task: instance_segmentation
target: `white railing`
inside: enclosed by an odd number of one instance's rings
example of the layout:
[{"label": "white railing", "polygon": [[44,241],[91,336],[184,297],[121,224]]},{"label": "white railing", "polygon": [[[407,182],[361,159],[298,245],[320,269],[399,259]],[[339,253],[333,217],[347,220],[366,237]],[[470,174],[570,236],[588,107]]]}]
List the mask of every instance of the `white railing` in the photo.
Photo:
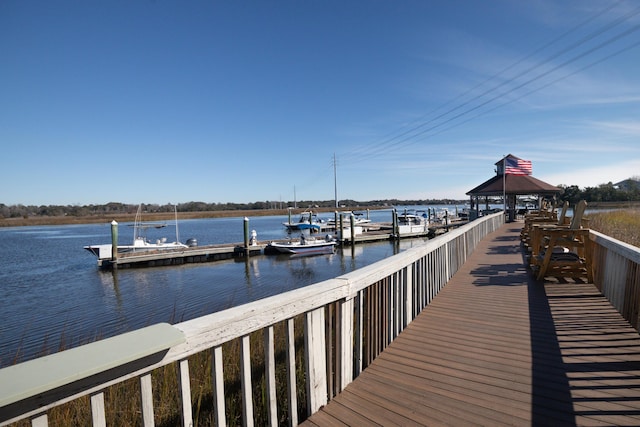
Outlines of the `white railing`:
[{"label": "white railing", "polygon": [[[251,427],[260,411],[260,424],[278,425],[283,420],[297,426],[299,413],[304,417],[315,412],[349,384],[421,311],[451,278],[484,236],[500,227],[504,222],[504,214],[498,213],[481,218],[419,246],[339,277],[237,307],[173,325],[161,324],[0,370],[0,426],[24,419],[30,419],[33,426],[46,426],[49,422],[48,410],[89,395],[92,425],[104,426],[111,413],[106,409],[105,394],[110,387],[132,380],[139,381],[139,411],[144,426],[154,425],[154,403],[158,403],[152,384],[152,373],[171,364],[177,365],[177,383],[183,426],[193,425],[195,407],[199,409],[201,401],[192,402],[190,359],[204,354],[209,358],[211,391],[208,397],[213,407],[213,422],[218,426],[241,423]],[[230,421],[225,392],[225,362],[222,348],[232,342],[238,342],[240,371],[239,388],[241,411]],[[252,354],[256,334],[263,336],[258,342],[262,359],[257,369]],[[284,344],[276,349],[275,329],[282,332]],[[296,341],[296,323],[303,332],[304,344]],[[264,380],[256,392],[256,370]],[[275,374],[284,370],[286,375]]]},{"label": "white railing", "polygon": [[593,257],[594,283],[599,290],[634,328],[638,330],[640,326],[639,314],[640,310],[640,248],[620,241],[598,232],[590,230],[590,238],[593,243]]}]

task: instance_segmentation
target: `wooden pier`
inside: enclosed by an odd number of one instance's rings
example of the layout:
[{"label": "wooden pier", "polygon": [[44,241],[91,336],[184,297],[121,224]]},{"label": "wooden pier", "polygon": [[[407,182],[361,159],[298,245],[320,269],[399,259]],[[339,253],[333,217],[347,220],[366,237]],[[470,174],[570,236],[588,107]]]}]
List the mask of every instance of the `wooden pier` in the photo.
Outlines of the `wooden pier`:
[{"label": "wooden pier", "polygon": [[[133,252],[119,254],[117,259],[98,259],[98,266],[105,269],[112,268],[128,268],[165,266],[211,262],[251,256],[265,255],[265,249],[269,242],[264,241],[247,246],[242,243],[208,245],[177,249]],[[461,225],[467,222],[460,222],[447,226],[431,226],[428,232],[420,233],[409,233],[398,236],[393,234],[392,226],[385,223],[368,225],[365,232],[357,235],[352,239],[345,239],[340,242],[347,245],[367,243],[386,240],[427,237],[433,237]],[[286,238],[274,241],[285,242]],[[336,230],[325,230],[329,233]]]},{"label": "wooden pier", "polygon": [[258,244],[250,246],[246,248],[241,244],[233,244],[229,245],[210,245],[199,247],[193,247],[182,249],[176,249],[156,251],[133,252],[120,254],[116,260],[106,259],[97,261],[100,268],[113,268],[154,267],[161,266],[178,265],[190,263],[200,263],[217,261],[241,257],[258,255],[262,253],[266,244]]},{"label": "wooden pier", "polygon": [[485,238],[468,260],[432,302],[358,377],[319,411],[306,420],[304,426],[387,425],[492,425],[566,426],[587,425],[640,425],[640,336],[593,284],[578,282],[537,282],[526,268],[518,245],[522,223],[510,223]]}]

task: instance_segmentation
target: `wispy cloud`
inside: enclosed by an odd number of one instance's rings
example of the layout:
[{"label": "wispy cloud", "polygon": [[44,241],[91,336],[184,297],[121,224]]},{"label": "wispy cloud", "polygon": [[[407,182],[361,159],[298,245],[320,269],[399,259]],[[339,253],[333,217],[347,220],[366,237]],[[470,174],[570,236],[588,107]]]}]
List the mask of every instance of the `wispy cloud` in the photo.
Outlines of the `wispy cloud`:
[{"label": "wispy cloud", "polygon": [[580,168],[578,164],[572,168],[563,168],[559,169],[555,172],[545,174],[545,181],[557,185],[561,184],[568,185],[577,185],[582,188],[587,187],[593,187],[610,182],[615,183],[637,175],[640,170],[640,159],[626,160],[588,168]]},{"label": "wispy cloud", "polygon": [[597,130],[601,130],[604,132],[610,133],[612,132],[617,134],[636,137],[640,136],[640,121],[636,120],[631,120],[627,121],[596,121],[591,123],[591,127]]}]

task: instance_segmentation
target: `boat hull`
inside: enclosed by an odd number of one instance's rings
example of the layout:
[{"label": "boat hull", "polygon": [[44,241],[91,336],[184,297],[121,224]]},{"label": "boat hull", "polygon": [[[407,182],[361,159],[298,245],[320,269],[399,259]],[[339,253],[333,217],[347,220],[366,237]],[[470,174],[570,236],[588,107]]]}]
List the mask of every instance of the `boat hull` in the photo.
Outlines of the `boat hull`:
[{"label": "boat hull", "polygon": [[[167,250],[185,249],[189,246],[179,243],[167,243],[163,244],[156,244],[134,245],[117,246],[117,250],[119,254],[135,252],[160,251]],[[112,256],[112,244],[102,244],[100,245],[96,245],[84,246],[84,249],[92,253],[99,259],[110,259]]]},{"label": "boat hull", "polygon": [[285,254],[330,254],[334,252],[336,243],[334,242],[309,243],[303,244],[299,242],[292,242],[280,243],[272,242],[267,246],[274,251]]}]

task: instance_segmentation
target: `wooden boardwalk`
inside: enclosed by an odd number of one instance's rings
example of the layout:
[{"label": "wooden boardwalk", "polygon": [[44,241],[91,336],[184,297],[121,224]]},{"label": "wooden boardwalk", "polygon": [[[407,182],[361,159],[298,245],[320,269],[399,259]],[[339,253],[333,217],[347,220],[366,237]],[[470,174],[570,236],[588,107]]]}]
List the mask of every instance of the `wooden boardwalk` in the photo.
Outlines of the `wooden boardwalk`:
[{"label": "wooden boardwalk", "polygon": [[640,335],[618,313],[592,284],[579,283],[537,282],[524,265],[519,241],[520,223],[510,223],[485,238],[467,262],[431,303],[365,371],[341,393],[302,425],[311,426],[468,425],[565,426],[640,425]]}]

